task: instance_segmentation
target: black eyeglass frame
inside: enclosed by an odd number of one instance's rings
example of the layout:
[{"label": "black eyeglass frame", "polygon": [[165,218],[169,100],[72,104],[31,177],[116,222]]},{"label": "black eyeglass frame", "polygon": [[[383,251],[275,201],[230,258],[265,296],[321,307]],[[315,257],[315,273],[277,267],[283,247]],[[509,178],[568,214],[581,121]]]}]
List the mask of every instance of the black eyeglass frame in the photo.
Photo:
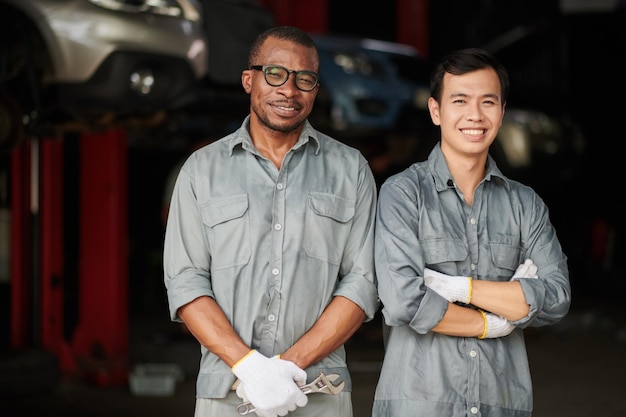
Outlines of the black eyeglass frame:
[{"label": "black eyeglass frame", "polygon": [[[251,70],[255,70],[263,72],[265,81],[269,85],[274,87],[278,87],[284,85],[290,77],[293,72],[295,74],[294,83],[297,89],[301,91],[308,92],[313,91],[319,84],[319,75],[313,71],[303,70],[290,70],[282,66],[278,65],[253,65],[248,68]],[[267,77],[269,69],[274,69],[272,68],[277,68],[286,71],[287,75],[283,81],[277,84],[274,84],[269,81]],[[315,82],[310,89],[305,89],[301,88],[298,84],[298,77],[300,74],[304,74],[313,76],[315,78]]]}]

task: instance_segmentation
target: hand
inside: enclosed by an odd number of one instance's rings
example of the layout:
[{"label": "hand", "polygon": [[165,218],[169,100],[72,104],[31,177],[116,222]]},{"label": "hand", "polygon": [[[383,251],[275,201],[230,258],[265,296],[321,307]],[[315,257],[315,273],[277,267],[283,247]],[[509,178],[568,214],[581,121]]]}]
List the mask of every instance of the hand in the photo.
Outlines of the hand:
[{"label": "hand", "polygon": [[527,259],[524,263],[519,265],[516,271],[513,275],[510,281],[517,280],[521,278],[533,278],[538,279],[537,272],[538,269],[531,259]]},{"label": "hand", "polygon": [[240,382],[236,390],[237,395],[245,401],[250,401],[256,408],[256,414],[260,417],[271,417],[284,416],[289,412],[306,405],[308,401],[307,397],[298,386],[306,384],[307,373],[292,362],[280,359],[278,357],[268,358],[254,350],[253,350],[231,368],[233,373],[239,378]]},{"label": "hand", "polygon": [[452,276],[441,273],[425,268],[424,271],[424,278],[426,286],[430,288],[446,299],[450,302],[454,302],[458,301],[469,304],[471,300],[471,287],[472,278],[465,276]]},{"label": "hand", "polygon": [[500,316],[493,314],[494,313],[483,312],[485,320],[485,330],[484,335],[481,339],[490,338],[497,338],[509,335],[516,327],[508,320]]}]

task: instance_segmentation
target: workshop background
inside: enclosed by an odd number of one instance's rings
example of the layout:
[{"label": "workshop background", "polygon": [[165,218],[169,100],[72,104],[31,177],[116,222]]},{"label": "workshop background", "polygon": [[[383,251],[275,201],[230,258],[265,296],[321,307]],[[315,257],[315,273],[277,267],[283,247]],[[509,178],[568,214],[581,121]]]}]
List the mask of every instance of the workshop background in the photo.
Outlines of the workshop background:
[{"label": "workshop background", "polygon": [[[626,415],[626,314],[622,306],[626,283],[619,261],[624,254],[624,175],[620,136],[625,86],[621,63],[626,55],[626,4],[619,0],[438,0],[398,0],[373,4],[356,0],[200,0],[201,8],[182,7],[183,1],[67,0],[0,0],[0,416],[180,416],[193,414],[195,380],[200,354],[197,342],[179,325],[169,321],[162,272],[162,243],[169,181],[190,151],[237,128],[248,111],[248,99],[238,83],[251,40],[264,29],[279,23],[299,26],[314,35],[322,56],[321,87],[312,121],[316,127],[360,149],[369,160],[379,182],[425,156],[437,137],[423,105],[432,63],[454,48],[481,46],[497,55],[509,69],[512,83],[506,122],[492,152],[505,173],[534,187],[550,206],[552,219],[569,259],[573,296],[571,313],[555,327],[525,331],[535,389],[535,417],[619,417]],[[349,364],[354,377],[355,417],[370,417],[374,390],[383,354],[380,314],[347,343]]]}]

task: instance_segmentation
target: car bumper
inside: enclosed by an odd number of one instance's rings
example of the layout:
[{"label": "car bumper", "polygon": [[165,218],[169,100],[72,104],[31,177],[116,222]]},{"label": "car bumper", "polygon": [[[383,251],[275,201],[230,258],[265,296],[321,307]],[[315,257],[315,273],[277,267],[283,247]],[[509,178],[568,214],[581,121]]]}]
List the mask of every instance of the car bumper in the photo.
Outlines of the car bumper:
[{"label": "car bumper", "polygon": [[[54,102],[68,110],[76,109],[81,112],[90,111],[95,112],[113,109],[117,114],[132,113],[149,113],[162,109],[173,109],[184,106],[194,100],[199,82],[195,77],[193,70],[186,60],[176,57],[166,57],[161,55],[141,54],[134,52],[114,52],[106,58],[90,79],[80,83],[58,83],[51,86],[46,93],[48,102]],[[131,79],[134,74],[152,74],[153,82],[149,91],[143,92],[132,86]]]}]

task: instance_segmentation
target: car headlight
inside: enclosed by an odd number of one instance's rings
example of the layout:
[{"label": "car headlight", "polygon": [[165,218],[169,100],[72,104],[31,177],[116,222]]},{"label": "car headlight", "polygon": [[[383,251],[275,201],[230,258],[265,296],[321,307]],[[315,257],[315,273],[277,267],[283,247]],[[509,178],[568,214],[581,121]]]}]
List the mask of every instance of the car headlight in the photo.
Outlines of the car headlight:
[{"label": "car headlight", "polygon": [[515,109],[511,108],[506,111],[498,136],[509,163],[513,167],[521,167],[530,165],[532,154],[539,154],[547,156],[552,156],[562,151],[569,150],[577,151],[581,148],[576,137],[572,138],[564,132],[565,128],[558,119],[550,116],[543,112],[526,109]]},{"label": "car headlight", "polygon": [[558,120],[543,112],[526,109],[510,109],[505,114],[505,121],[515,124],[524,129],[530,147],[536,152],[547,154],[554,154],[558,152],[562,146],[562,139],[563,133],[562,128]]},{"label": "car headlight", "polygon": [[413,104],[417,109],[428,111],[428,101],[430,97],[430,89],[427,87],[417,87],[414,92],[413,97]]},{"label": "car headlight", "polygon": [[335,52],[333,55],[333,61],[337,66],[341,67],[346,74],[356,74],[364,76],[374,76],[379,75],[384,72],[380,66],[366,55],[364,54],[357,54],[341,52]]},{"label": "car headlight", "polygon": [[93,4],[111,10],[132,13],[149,13],[174,17],[180,17],[192,21],[200,21],[202,16],[200,3],[196,0],[88,0]]},{"label": "car headlight", "polygon": [[514,168],[519,168],[529,166],[531,163],[531,145],[529,136],[525,126],[517,123],[508,123],[504,120],[498,134],[498,140],[501,145],[508,164],[509,165]]}]

